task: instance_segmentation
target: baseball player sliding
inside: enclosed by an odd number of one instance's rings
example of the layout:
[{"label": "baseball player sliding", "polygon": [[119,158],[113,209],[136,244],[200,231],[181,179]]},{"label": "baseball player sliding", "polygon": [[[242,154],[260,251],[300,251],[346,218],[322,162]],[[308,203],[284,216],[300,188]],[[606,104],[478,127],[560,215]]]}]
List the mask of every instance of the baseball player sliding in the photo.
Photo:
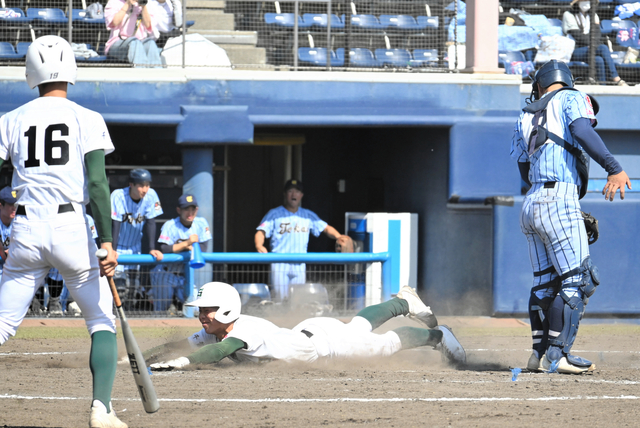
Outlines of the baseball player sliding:
[{"label": "baseball player sliding", "polygon": [[531,370],[578,374],[595,369],[595,365],[583,358],[570,354],[586,304],[600,282],[598,271],[590,257],[585,223],[578,199],[585,195],[588,182],[588,162],[582,149],[608,172],[608,178],[603,193],[606,199],[613,200],[618,189],[623,200],[626,186],[631,189],[629,178],[595,131],[597,106],[589,96],[573,88],[573,77],[566,63],[553,60],[543,65],[535,74],[530,102],[517,121],[511,147],[511,155],[518,163],[522,179],[531,186],[524,199],[520,220],[522,231],[527,237],[534,278],[529,304],[533,344],[533,352],[526,367]]},{"label": "baseball player sliding", "polygon": [[[74,54],[68,42],[58,36],[43,36],[31,43],[26,56],[26,80],[31,89],[38,87],[40,97],[0,117],[0,166],[10,158],[13,168],[12,185],[17,194],[17,208],[12,231],[11,254],[5,265],[0,288],[0,345],[15,334],[26,313],[37,287],[41,285],[50,268],[57,268],[82,311],[91,339],[90,366],[93,378],[93,398],[90,417],[90,427],[127,428],[116,416],[110,402],[117,361],[117,348],[113,310],[113,298],[104,275],[112,276],[117,265],[117,254],[112,247],[108,185],[105,172],[105,155],[114,150],[105,122],[99,114],[82,107],[67,99],[67,83],[75,84],[77,71]],[[85,219],[85,205],[90,202],[103,249],[107,250],[108,256],[100,262],[95,256],[97,248]]]},{"label": "baseball player sliding", "polygon": [[[429,307],[423,303],[412,288],[406,286],[401,289],[397,296],[389,301],[363,309],[347,324],[333,318],[319,317],[307,319],[291,329],[280,328],[265,319],[241,314],[241,298],[234,287],[219,281],[203,285],[199,290],[197,299],[187,305],[199,307],[199,319],[203,328],[183,341],[159,346],[144,353],[145,358],[158,357],[166,352],[182,348],[188,345],[198,350],[187,356],[164,362],[151,364],[150,368],[157,371],[178,369],[191,364],[215,363],[227,357],[237,362],[263,362],[274,360],[313,362],[320,358],[376,357],[389,356],[401,350],[424,346],[433,346],[441,350],[446,358],[452,363],[459,365],[466,363],[465,351],[448,327],[438,326],[436,318]],[[378,334],[371,332],[391,318],[407,314],[429,327],[428,329],[405,326],[383,334]]]}]

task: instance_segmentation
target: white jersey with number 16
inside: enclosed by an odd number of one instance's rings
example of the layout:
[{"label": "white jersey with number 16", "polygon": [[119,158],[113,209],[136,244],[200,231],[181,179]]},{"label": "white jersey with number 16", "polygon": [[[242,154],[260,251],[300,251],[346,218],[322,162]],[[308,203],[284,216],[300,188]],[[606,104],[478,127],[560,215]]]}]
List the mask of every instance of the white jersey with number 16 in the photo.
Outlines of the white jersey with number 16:
[{"label": "white jersey with number 16", "polygon": [[85,176],[84,155],[89,152],[102,149],[107,154],[114,150],[105,122],[101,115],[64,98],[54,97],[40,97],[0,117],[0,158],[11,161],[14,167],[12,186],[17,193],[17,205],[52,205],[73,202],[85,205],[89,202],[88,190],[85,185],[87,181]]}]

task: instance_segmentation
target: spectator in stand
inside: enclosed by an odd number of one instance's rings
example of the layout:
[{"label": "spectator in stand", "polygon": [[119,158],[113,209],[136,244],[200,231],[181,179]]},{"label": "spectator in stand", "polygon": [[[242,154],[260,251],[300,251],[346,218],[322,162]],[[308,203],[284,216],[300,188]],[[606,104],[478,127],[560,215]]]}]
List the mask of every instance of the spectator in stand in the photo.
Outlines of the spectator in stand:
[{"label": "spectator in stand", "polygon": [[591,25],[590,18],[590,13],[591,5],[590,1],[578,0],[573,0],[571,4],[571,9],[563,13],[562,26],[563,32],[572,37],[575,41],[575,47],[571,59],[573,61],[589,62],[590,31],[596,32],[595,41],[596,50],[595,55],[596,78],[600,82],[611,81],[619,86],[628,86],[626,82],[620,78],[617,72],[615,64],[611,56],[610,51],[607,45],[602,43],[602,36],[600,26],[600,19],[596,13],[594,25]]},{"label": "spectator in stand", "polygon": [[163,66],[153,32],[152,20],[147,7],[147,0],[109,0],[105,9],[105,19],[107,27],[111,31],[110,36],[105,45],[105,52],[109,58],[122,61],[126,60],[136,66]]},{"label": "spectator in stand", "polygon": [[153,31],[153,35],[159,48],[163,48],[168,38],[180,35],[181,33],[178,27],[181,25],[182,10],[173,12],[177,4],[170,0],[149,0],[147,7],[152,20]]}]

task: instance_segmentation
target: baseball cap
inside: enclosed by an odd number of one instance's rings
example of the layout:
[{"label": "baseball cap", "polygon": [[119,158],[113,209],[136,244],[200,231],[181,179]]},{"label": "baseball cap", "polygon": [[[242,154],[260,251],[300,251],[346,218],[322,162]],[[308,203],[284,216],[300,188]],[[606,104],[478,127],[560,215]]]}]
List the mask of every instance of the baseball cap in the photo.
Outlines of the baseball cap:
[{"label": "baseball cap", "polygon": [[180,197],[178,201],[178,207],[181,208],[185,208],[191,206],[199,207],[196,199],[194,195],[188,194],[186,194],[181,196]]},{"label": "baseball cap", "polygon": [[129,181],[132,183],[139,183],[150,182],[153,180],[149,171],[144,169],[134,169],[130,171],[129,177]]},{"label": "baseball cap", "polygon": [[286,181],[284,188],[285,193],[288,190],[292,188],[296,188],[300,191],[303,192],[303,185],[301,181],[293,179]]},{"label": "baseball cap", "polygon": [[17,200],[17,196],[16,192],[12,190],[10,186],[6,186],[0,190],[0,200],[6,203],[10,204],[14,204]]}]

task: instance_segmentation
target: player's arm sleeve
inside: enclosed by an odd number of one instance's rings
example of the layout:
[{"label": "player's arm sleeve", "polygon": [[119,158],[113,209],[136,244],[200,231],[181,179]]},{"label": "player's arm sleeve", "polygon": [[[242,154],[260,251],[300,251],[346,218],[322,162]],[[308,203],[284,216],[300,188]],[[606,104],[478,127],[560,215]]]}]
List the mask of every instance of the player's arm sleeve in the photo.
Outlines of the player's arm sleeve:
[{"label": "player's arm sleeve", "polygon": [[88,178],[88,187],[91,207],[99,237],[102,242],[112,242],[112,232],[110,212],[110,193],[105,171],[105,154],[104,150],[94,150],[85,154],[85,162]]},{"label": "player's arm sleeve", "polygon": [[228,337],[218,343],[203,346],[202,348],[187,357],[192,364],[209,364],[218,362],[239,350],[245,348],[246,344],[240,339],[232,337]]},{"label": "player's arm sleeve", "polygon": [[596,133],[591,124],[591,119],[585,118],[578,118],[570,124],[570,130],[573,136],[585,150],[589,156],[593,159],[606,171],[608,175],[614,175],[623,171],[621,166],[609,151],[602,140],[600,136]]},{"label": "player's arm sleeve", "polygon": [[149,241],[149,248],[154,250],[155,246],[156,224],[155,218],[150,218],[152,219],[147,219],[145,226],[146,231]]},{"label": "player's arm sleeve", "polygon": [[117,249],[119,234],[121,227],[122,223],[119,221],[112,221],[112,237],[113,241],[112,245],[114,250]]},{"label": "player's arm sleeve", "polygon": [[161,244],[160,247],[160,251],[163,253],[173,253],[173,245],[165,244]]}]

